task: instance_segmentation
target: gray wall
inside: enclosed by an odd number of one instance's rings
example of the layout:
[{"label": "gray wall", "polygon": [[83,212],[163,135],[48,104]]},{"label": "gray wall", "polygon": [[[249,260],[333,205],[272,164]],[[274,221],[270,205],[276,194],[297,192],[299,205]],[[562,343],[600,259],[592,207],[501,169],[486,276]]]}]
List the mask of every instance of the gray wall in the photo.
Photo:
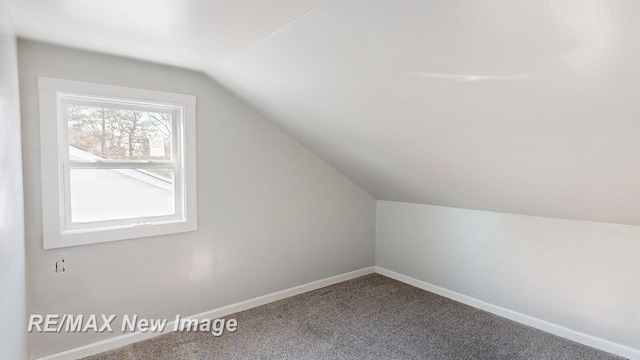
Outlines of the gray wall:
[{"label": "gray wall", "polygon": [[[170,67],[20,40],[18,44],[19,54],[25,185],[25,203],[29,312],[33,313],[110,314],[134,314],[151,318],[173,318],[176,314],[191,315],[291,287],[374,265],[375,199],[330,167],[203,74]],[[38,118],[37,75],[195,94],[197,98],[198,223],[198,232],[42,251],[40,182],[47,179],[41,177]],[[118,334],[32,334],[30,338],[30,357],[37,357],[92,343]],[[55,261],[64,257],[68,272],[59,275],[53,272]]]},{"label": "gray wall", "polygon": [[511,310],[636,349],[640,349],[640,288],[639,284],[640,274],[640,227],[583,221],[558,219],[385,201],[377,201],[376,265],[389,270]]},{"label": "gray wall", "polygon": [[25,359],[27,355],[26,317],[24,228],[23,207],[20,120],[18,97],[18,74],[16,48],[16,42],[6,2],[0,0],[0,198],[0,359]]}]

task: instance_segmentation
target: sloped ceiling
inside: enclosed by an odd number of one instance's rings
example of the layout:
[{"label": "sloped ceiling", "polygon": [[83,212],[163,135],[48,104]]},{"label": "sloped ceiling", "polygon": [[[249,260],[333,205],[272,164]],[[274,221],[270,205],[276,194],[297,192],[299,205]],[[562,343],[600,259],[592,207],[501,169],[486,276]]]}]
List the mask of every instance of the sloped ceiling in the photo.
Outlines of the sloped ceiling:
[{"label": "sloped ceiling", "polygon": [[267,36],[321,4],[323,0],[8,0],[18,36],[62,45],[180,66],[197,70],[207,70],[223,59]]},{"label": "sloped ceiling", "polygon": [[[323,1],[247,1],[165,0],[154,3],[149,21],[150,3],[142,1],[13,0],[13,10],[20,36],[200,69],[258,108],[282,129],[379,199],[548,216],[640,225],[640,129],[640,3],[632,1],[581,0],[519,1],[500,0],[484,1],[347,0]],[[110,15],[118,20],[103,20],[99,14]]]}]

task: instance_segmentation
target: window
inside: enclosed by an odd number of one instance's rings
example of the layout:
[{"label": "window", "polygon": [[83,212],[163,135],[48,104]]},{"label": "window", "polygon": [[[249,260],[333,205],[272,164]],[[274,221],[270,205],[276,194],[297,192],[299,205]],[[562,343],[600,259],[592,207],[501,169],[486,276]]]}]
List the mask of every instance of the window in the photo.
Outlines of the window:
[{"label": "window", "polygon": [[40,105],[43,221],[43,246],[47,249],[173,233],[196,230],[195,133],[196,96],[51,78],[39,76]]}]

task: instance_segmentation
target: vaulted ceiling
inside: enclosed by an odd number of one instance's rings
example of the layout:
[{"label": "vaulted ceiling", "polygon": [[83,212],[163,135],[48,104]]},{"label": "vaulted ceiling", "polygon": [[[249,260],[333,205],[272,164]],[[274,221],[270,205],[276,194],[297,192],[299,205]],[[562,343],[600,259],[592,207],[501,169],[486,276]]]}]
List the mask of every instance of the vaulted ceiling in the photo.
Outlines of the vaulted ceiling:
[{"label": "vaulted ceiling", "polygon": [[640,3],[632,1],[584,0],[515,1],[509,0],[476,1],[356,0],[160,0],[152,2],[140,0],[10,0],[18,34],[23,37],[202,70],[264,113],[271,121],[379,199],[548,216],[640,225],[640,151]]}]

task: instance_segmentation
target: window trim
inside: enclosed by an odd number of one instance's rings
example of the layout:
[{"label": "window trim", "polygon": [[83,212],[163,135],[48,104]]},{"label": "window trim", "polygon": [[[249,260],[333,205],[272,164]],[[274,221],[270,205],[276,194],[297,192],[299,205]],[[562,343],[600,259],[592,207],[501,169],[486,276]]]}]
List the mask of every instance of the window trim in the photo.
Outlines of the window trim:
[{"label": "window trim", "polygon": [[[184,232],[197,230],[196,161],[196,96],[160,91],[39,76],[38,81],[40,113],[41,177],[42,198],[43,248],[49,249],[160,235]],[[66,231],[65,190],[65,173],[62,156],[69,152],[64,147],[67,142],[60,139],[67,134],[67,125],[60,121],[64,111],[60,105],[64,96],[106,98],[133,104],[138,103],[154,104],[179,108],[183,110],[183,133],[180,138],[182,150],[180,165],[182,169],[182,184],[176,183],[175,187],[180,186],[183,200],[181,204],[176,203],[176,207],[181,206],[183,213],[182,219],[174,219],[141,224],[116,225],[107,227],[77,228]],[[156,165],[163,163],[159,160]]]}]

